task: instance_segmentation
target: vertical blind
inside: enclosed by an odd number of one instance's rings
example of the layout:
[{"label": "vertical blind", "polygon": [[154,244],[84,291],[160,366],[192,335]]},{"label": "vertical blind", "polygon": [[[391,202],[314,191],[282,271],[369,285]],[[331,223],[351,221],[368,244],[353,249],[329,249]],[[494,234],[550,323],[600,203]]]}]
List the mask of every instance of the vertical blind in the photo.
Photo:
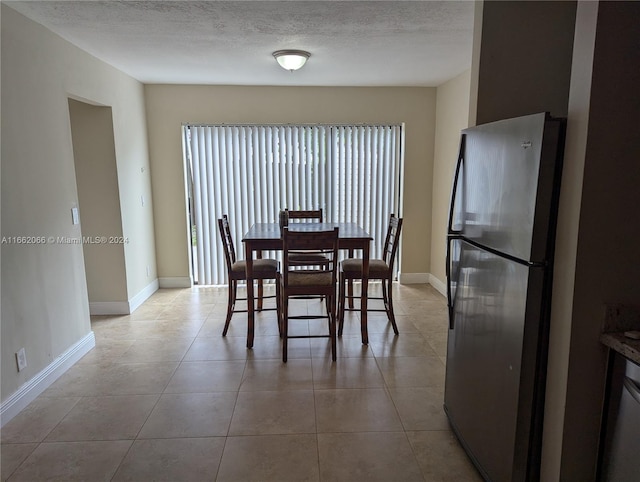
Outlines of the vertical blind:
[{"label": "vertical blind", "polygon": [[300,210],[323,209],[326,222],[356,222],[372,235],[371,257],[381,256],[390,213],[399,214],[401,173],[403,152],[402,125],[272,125],[238,126],[216,125],[206,126],[184,125],[183,130],[186,161],[188,176],[193,241],[194,277],[199,284],[227,284],[224,254],[217,231],[217,219],[227,213],[237,250],[242,258],[241,236],[256,222],[277,222],[280,209]]}]

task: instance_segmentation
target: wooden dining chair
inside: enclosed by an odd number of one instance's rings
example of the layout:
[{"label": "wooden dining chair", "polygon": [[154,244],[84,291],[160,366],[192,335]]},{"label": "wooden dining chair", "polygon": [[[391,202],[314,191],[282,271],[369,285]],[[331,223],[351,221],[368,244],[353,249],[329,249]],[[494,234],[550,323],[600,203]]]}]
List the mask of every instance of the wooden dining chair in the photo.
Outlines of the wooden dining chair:
[{"label": "wooden dining chair", "polygon": [[[224,250],[229,284],[228,289],[228,301],[226,318],[222,336],[226,336],[233,313],[244,312],[249,311],[246,309],[236,309],[236,301],[247,301],[247,298],[237,298],[237,291],[238,281],[247,281],[246,272],[246,264],[245,260],[237,260],[234,243],[230,229],[227,215],[225,214],[218,221],[219,232]],[[257,280],[267,280],[272,279],[277,280],[278,276],[278,261],[274,259],[257,259],[253,261],[253,278]],[[276,282],[276,295],[264,296],[260,289],[257,297],[258,305],[258,311],[271,311],[276,310],[278,314],[278,323],[280,329],[280,301],[279,286]],[[276,298],[276,308],[262,308],[262,299]]]},{"label": "wooden dining chair", "polygon": [[[337,308],[336,295],[338,239],[339,228],[326,231],[298,231],[285,227],[283,231],[283,268],[279,276],[279,281],[281,297],[281,334],[283,341],[283,362],[287,361],[288,340],[292,338],[307,338],[326,337],[330,338],[331,344],[332,359],[336,361],[336,328]],[[300,315],[289,315],[289,303],[291,299],[300,298],[307,298],[313,295],[325,297],[326,315],[322,314]],[[289,322],[296,319],[328,319],[328,335],[289,335]],[[306,266],[290,263],[290,255],[298,255],[303,256],[309,252],[320,253],[328,259],[329,263],[320,265],[313,263]]]},{"label": "wooden dining chair", "polygon": [[[310,264],[325,265],[329,266],[330,262],[328,258],[317,252],[308,251],[302,254],[291,253],[289,257],[289,261],[291,265],[296,265],[305,266]],[[323,210],[321,208],[317,210],[286,210],[286,216],[289,221],[293,220],[292,224],[296,222],[305,222],[309,221],[314,222],[323,222]]]},{"label": "wooden dining chair", "polygon": [[323,211],[321,207],[320,209],[316,210],[287,210],[289,220],[294,220],[294,222],[308,221],[315,222],[323,222]]},{"label": "wooden dining chair", "polygon": [[[392,287],[393,267],[396,255],[403,220],[391,213],[384,245],[382,259],[370,259],[369,266],[368,280],[382,280],[382,297],[376,297],[368,296],[368,300],[383,300],[384,309],[376,309],[368,308],[368,311],[386,312],[388,318],[392,325],[395,335],[399,334],[393,310]],[[344,311],[360,311],[362,307],[356,308],[351,304],[346,308],[346,301],[361,297],[353,294],[351,290],[346,293],[346,283],[362,279],[363,263],[361,258],[347,258],[340,263],[338,311],[338,335],[342,336],[344,321]]]}]

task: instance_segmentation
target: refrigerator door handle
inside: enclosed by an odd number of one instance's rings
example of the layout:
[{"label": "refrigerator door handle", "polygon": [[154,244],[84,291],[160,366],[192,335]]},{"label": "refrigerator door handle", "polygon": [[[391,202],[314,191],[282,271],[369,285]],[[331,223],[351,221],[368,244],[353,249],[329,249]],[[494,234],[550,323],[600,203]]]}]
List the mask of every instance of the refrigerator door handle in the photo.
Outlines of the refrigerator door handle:
[{"label": "refrigerator door handle", "polygon": [[452,282],[451,263],[451,246],[452,242],[456,239],[460,239],[460,237],[453,235],[449,235],[447,239],[446,260],[446,268],[447,290],[447,304],[449,317],[449,329],[453,329],[454,325],[454,314],[453,305],[454,303],[451,286]]},{"label": "refrigerator door handle", "polygon": [[464,158],[464,152],[465,146],[466,134],[463,133],[461,136],[458,158],[453,181],[451,198],[450,203],[450,208],[448,224],[448,234],[459,234],[463,231],[453,229],[453,219],[454,215],[455,203],[457,197],[459,177],[460,172]]}]

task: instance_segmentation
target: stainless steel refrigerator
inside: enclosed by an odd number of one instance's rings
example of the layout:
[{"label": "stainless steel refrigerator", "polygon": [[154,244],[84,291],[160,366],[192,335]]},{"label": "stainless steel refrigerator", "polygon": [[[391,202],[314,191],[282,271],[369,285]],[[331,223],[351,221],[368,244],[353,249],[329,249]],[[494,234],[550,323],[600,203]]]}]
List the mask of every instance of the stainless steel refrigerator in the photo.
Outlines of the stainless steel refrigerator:
[{"label": "stainless steel refrigerator", "polygon": [[470,457],[485,479],[493,481],[538,480],[546,368],[554,245],[565,127],[565,121],[541,113],[482,125],[462,130],[459,158],[453,185],[447,244],[447,279],[449,322],[444,407],[452,427]]}]

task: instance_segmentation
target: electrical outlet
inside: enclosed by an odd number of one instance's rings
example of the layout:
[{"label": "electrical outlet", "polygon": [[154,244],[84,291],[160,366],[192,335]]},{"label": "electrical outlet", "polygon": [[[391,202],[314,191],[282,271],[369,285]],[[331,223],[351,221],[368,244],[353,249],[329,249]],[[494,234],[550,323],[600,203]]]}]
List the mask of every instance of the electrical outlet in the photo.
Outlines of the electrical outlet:
[{"label": "electrical outlet", "polygon": [[16,355],[16,359],[18,371],[21,371],[27,367],[27,363],[26,356],[25,348],[21,348],[15,355]]},{"label": "electrical outlet", "polygon": [[147,265],[146,268],[146,273],[147,277],[150,277],[151,273],[150,268],[151,267]]}]

